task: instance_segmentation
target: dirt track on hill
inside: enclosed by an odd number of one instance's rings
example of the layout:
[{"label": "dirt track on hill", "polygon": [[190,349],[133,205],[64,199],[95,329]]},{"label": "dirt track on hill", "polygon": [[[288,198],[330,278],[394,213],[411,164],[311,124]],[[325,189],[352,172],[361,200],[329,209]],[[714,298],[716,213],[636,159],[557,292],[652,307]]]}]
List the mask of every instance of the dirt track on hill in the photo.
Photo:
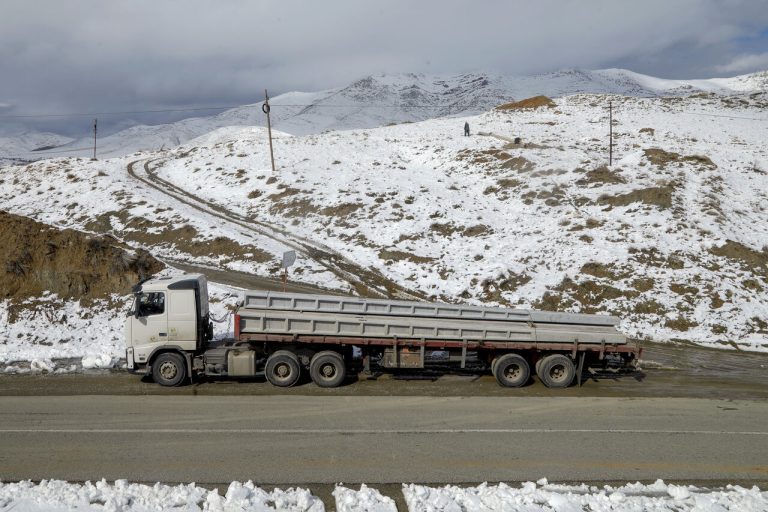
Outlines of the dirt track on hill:
[{"label": "dirt track on hill", "polygon": [[[128,164],[127,171],[130,176],[144,184],[161,192],[199,211],[236,225],[240,228],[252,231],[280,242],[322,265],[341,280],[349,283],[361,297],[389,297],[409,299],[424,299],[424,294],[406,288],[387,278],[374,269],[363,267],[349,260],[339,253],[319,243],[295,235],[283,229],[255,219],[243,216],[193,194],[157,176],[151,165],[158,159],[133,161]],[[136,166],[140,163],[143,170],[143,175],[136,171]]]}]

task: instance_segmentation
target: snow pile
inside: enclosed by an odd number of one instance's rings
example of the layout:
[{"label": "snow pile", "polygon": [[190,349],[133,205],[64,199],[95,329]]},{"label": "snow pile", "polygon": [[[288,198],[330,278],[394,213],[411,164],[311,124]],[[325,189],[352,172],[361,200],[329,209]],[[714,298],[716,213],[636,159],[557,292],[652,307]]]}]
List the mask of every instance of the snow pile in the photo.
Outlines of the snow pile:
[{"label": "snow pile", "polygon": [[[583,484],[578,486],[549,484],[543,479],[537,482],[527,482],[516,488],[503,483],[464,488],[455,486],[436,488],[413,484],[403,485],[402,490],[409,512],[511,512],[515,511],[564,512],[588,510],[592,512],[626,511],[683,512],[722,512],[726,511],[755,512],[768,510],[768,492],[761,492],[758,487],[746,488],[730,485],[723,489],[713,490],[691,486],[669,485],[660,480],[648,486],[638,483],[615,487],[607,486],[600,488]],[[71,510],[96,511],[145,512],[163,510],[226,512],[243,511],[324,512],[326,505],[308,490],[300,488],[278,489],[268,492],[250,483],[232,482],[223,497],[216,489],[210,490],[192,484],[172,486],[157,484],[150,486],[118,480],[112,485],[104,480],[95,483],[73,484],[56,480],[44,480],[38,484],[27,481],[15,483],[0,483],[0,509],[18,512],[61,512]],[[393,500],[362,484],[358,492],[340,485],[333,491],[337,512],[398,512]]]},{"label": "snow pile", "polygon": [[248,510],[258,512],[276,511],[293,512],[325,512],[324,504],[306,489],[292,488],[285,490],[278,489],[268,492],[256,486],[250,480],[246,483],[232,482],[223,497],[215,489],[210,491],[194,484],[171,486],[156,484],[151,486],[118,480],[112,486],[103,479],[94,484],[90,482],[80,485],[57,480],[44,480],[38,484],[27,481],[15,483],[0,484],[0,509],[21,512],[63,512],[75,509],[89,511],[153,512],[159,510],[175,510],[221,512]]},{"label": "snow pile", "polygon": [[397,512],[397,508],[393,499],[385,496],[375,489],[370,488],[362,483],[358,492],[338,484],[333,492],[337,512]]},{"label": "snow pile", "polygon": [[672,512],[695,511],[700,512],[745,511],[764,511],[768,505],[768,492],[762,492],[756,486],[750,489],[730,485],[722,490],[709,490],[691,486],[666,485],[661,479],[650,485],[630,484],[616,488],[609,486],[600,488],[583,484],[579,486],[551,485],[544,478],[538,482],[526,482],[518,489],[502,483],[495,485],[482,484],[476,487],[463,488],[455,486],[436,488],[412,484],[403,486],[403,492],[410,511],[429,512],[460,512],[469,510],[477,512],[518,511],[548,511],[559,512],[588,510],[592,512],[613,511],[667,511]]}]

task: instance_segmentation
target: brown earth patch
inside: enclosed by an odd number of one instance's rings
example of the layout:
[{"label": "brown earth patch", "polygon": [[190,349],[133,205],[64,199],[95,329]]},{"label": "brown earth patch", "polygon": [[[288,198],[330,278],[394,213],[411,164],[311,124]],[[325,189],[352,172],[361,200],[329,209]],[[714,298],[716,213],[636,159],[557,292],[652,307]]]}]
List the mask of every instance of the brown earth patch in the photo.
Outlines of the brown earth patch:
[{"label": "brown earth patch", "polygon": [[614,281],[623,279],[630,276],[631,272],[624,270],[623,271],[611,265],[595,262],[587,262],[580,270],[581,273],[590,275],[599,278],[614,280]]},{"label": "brown earth patch", "polygon": [[654,288],[655,284],[655,280],[652,278],[637,278],[631,282],[633,288],[640,292],[644,292],[649,291]]},{"label": "brown earth patch", "polygon": [[587,280],[577,283],[569,278],[565,278],[558,286],[546,292],[542,298],[533,305],[537,309],[556,311],[561,311],[577,306],[581,313],[595,313],[606,310],[602,303],[610,300],[636,298],[639,293],[633,290],[623,290],[592,280]]},{"label": "brown earth patch", "polygon": [[384,260],[401,261],[409,261],[413,263],[422,264],[433,262],[434,258],[419,256],[404,251],[383,249],[380,250],[378,255],[380,259]]},{"label": "brown earth patch", "polygon": [[709,252],[717,256],[724,257],[739,262],[742,267],[768,279],[768,250],[757,251],[737,242],[729,240],[720,247],[711,248]]},{"label": "brown earth patch", "polygon": [[466,237],[477,237],[493,233],[493,230],[489,226],[482,224],[477,225],[468,227],[463,230],[462,235]]},{"label": "brown earth patch", "polygon": [[303,217],[312,214],[318,213],[319,209],[310,199],[306,198],[283,202],[277,202],[269,208],[269,212],[275,215],[279,214],[285,217]]},{"label": "brown earth patch", "polygon": [[481,283],[483,289],[482,296],[484,302],[495,302],[504,305],[510,305],[509,301],[503,297],[503,293],[516,291],[517,289],[531,281],[532,278],[526,274],[521,274],[510,272],[503,277],[497,280],[493,280],[489,279],[485,280]]},{"label": "brown earth patch", "polygon": [[576,184],[580,186],[586,186],[593,185],[597,186],[605,184],[622,184],[627,183],[619,173],[620,170],[612,171],[606,166],[602,166],[586,172],[585,177],[577,181]]},{"label": "brown earth patch", "polygon": [[649,162],[661,168],[666,168],[667,164],[676,163],[681,166],[684,163],[689,163],[697,166],[702,169],[711,170],[717,169],[717,165],[712,162],[711,159],[705,156],[697,155],[683,156],[678,153],[668,152],[659,148],[650,148],[643,151]]},{"label": "brown earth patch", "polygon": [[680,254],[664,255],[655,248],[643,249],[630,248],[628,252],[632,255],[632,259],[638,263],[654,267],[667,268],[678,270],[685,268],[685,263]]},{"label": "brown earth patch", "polygon": [[126,295],[138,280],[148,277],[161,270],[165,266],[143,250],[132,251],[113,238],[102,236],[92,236],[70,229],[61,230],[27,218],[0,211],[0,286],[1,298],[24,299],[41,296],[45,290],[56,294],[61,298],[90,299],[105,299],[114,294]]},{"label": "brown earth patch", "polygon": [[608,205],[615,207],[629,205],[633,203],[643,203],[648,205],[657,206],[664,209],[669,209],[672,205],[672,195],[674,188],[671,186],[661,186],[635,190],[626,194],[616,195],[617,196],[603,195],[598,198],[598,203]]},{"label": "brown earth patch", "polygon": [[193,226],[169,227],[170,223],[153,221],[142,217],[130,217],[125,210],[105,212],[85,224],[86,229],[108,233],[115,231],[109,218],[116,216],[126,228],[119,232],[120,238],[128,242],[135,242],[146,247],[172,247],[183,253],[196,257],[210,257],[227,256],[233,259],[241,259],[258,262],[267,262],[272,260],[272,256],[261,249],[251,245],[245,245],[226,237],[217,237],[213,239],[205,239]]},{"label": "brown earth patch", "polygon": [[551,108],[556,107],[556,103],[548,97],[541,95],[514,102],[506,103],[496,107],[496,109],[501,111],[525,109],[532,109],[542,107],[547,107]]},{"label": "brown earth patch", "polygon": [[318,213],[324,216],[341,217],[345,217],[365,206],[361,203],[344,203],[339,205],[331,207],[327,207],[320,209]]},{"label": "brown earth patch", "polygon": [[518,156],[510,158],[504,162],[501,166],[502,169],[508,169],[513,170],[519,172],[527,172],[532,171],[535,167],[533,163],[529,160],[523,157]]}]

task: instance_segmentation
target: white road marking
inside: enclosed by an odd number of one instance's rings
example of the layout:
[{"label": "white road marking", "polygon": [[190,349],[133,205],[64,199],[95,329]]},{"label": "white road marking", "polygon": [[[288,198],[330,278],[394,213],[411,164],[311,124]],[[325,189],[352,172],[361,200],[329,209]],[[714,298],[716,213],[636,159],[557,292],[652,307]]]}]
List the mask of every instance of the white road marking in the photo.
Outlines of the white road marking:
[{"label": "white road marking", "polygon": [[0,433],[63,433],[82,434],[105,433],[128,434],[283,434],[296,435],[307,434],[320,435],[325,434],[334,435],[411,434],[549,434],[572,433],[599,434],[646,434],[685,435],[717,435],[768,436],[768,431],[724,431],[702,430],[653,430],[631,429],[260,429],[256,428],[240,429],[99,429],[65,428],[31,428],[29,429],[0,429]]}]

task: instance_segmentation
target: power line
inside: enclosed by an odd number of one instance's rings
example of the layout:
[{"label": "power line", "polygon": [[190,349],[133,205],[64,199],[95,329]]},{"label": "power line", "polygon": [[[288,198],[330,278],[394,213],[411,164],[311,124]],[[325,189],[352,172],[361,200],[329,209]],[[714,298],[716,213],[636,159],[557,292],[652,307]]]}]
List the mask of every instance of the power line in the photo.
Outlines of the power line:
[{"label": "power line", "polygon": [[[220,106],[173,109],[161,109],[126,111],[96,112],[81,112],[61,114],[34,114],[0,115],[0,119],[54,118],[86,117],[120,115],[157,113],[192,112],[198,111],[227,110],[237,108],[260,108],[258,104],[246,105]],[[439,104],[435,105],[419,104],[378,105],[344,104],[286,104],[272,103],[270,107],[308,108],[346,108],[369,109],[399,109],[403,110],[419,108],[423,109],[468,108],[492,108],[474,104]],[[698,112],[677,111],[681,114],[759,121],[768,121],[768,118],[760,118],[722,114],[713,114]]]}]

